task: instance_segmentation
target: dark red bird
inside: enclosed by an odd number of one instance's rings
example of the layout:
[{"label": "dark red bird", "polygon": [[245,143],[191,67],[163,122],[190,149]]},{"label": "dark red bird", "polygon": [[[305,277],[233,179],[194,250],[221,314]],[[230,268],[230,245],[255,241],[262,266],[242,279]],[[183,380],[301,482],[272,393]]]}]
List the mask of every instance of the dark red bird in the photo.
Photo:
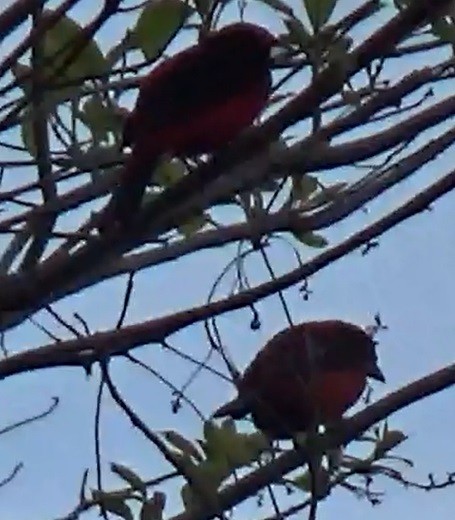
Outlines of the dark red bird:
[{"label": "dark red bird", "polygon": [[225,145],[251,124],[267,103],[271,86],[271,50],[276,42],[276,38],[264,28],[240,21],[209,34],[199,43],[177,54],[159,65],[141,80],[139,95],[135,107],[126,120],[123,136],[124,145],[133,147],[110,205],[117,220],[126,220],[139,205],[151,173],[161,155],[165,153],[175,156],[192,156],[204,153],[210,153]]},{"label": "dark red bird", "polygon": [[367,333],[356,325],[336,320],[307,322],[282,331],[275,335],[256,356],[243,375],[238,386],[238,397],[217,410],[212,417],[229,416],[238,420],[251,413],[255,425],[271,438],[278,439],[292,438],[295,433],[305,431],[316,423],[326,423],[338,420],[361,396],[368,377],[384,382],[385,378],[377,363],[375,343]]}]

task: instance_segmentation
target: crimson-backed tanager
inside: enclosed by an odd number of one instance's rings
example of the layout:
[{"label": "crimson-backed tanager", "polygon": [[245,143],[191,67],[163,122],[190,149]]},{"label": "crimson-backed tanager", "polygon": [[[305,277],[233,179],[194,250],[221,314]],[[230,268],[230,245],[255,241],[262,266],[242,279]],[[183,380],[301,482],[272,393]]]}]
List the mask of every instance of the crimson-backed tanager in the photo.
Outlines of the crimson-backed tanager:
[{"label": "crimson-backed tanager", "polygon": [[361,397],[368,377],[384,382],[385,378],[378,365],[375,342],[364,330],[353,324],[337,320],[307,322],[284,330],[272,337],[247,368],[238,383],[238,396],[220,408],[213,414],[214,418],[228,416],[239,420],[250,413],[256,426],[272,439],[294,438],[296,433],[305,431],[317,424],[335,423]]},{"label": "crimson-backed tanager", "polygon": [[278,40],[264,28],[250,23],[239,22],[210,33],[197,44],[192,46],[161,63],[140,81],[139,95],[134,109],[126,119],[123,132],[123,144],[132,148],[108,208],[116,221],[127,221],[139,205],[153,169],[162,154],[177,156],[191,156],[213,152],[225,145],[251,124],[265,106],[269,97],[271,85],[271,51]]}]

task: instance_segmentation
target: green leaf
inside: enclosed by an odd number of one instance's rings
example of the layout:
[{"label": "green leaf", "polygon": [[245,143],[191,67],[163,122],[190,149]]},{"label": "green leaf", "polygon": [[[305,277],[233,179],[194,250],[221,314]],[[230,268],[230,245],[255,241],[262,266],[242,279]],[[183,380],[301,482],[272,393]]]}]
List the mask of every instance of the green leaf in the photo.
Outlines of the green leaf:
[{"label": "green leaf", "polygon": [[97,502],[100,502],[107,497],[108,498],[113,498],[120,499],[124,501],[132,497],[132,490],[128,489],[124,489],[110,492],[106,492],[95,489],[91,490],[92,499]]},{"label": "green leaf", "polygon": [[292,178],[292,182],[291,197],[293,201],[304,202],[308,199],[313,192],[318,188],[318,181],[315,177],[308,175],[304,175],[302,176],[295,176]]},{"label": "green leaf", "polygon": [[145,484],[141,478],[131,469],[123,465],[115,463],[111,463],[110,467],[112,472],[118,475],[121,479],[125,481],[134,489],[140,492],[144,498],[147,494],[147,489]]},{"label": "green leaf", "polygon": [[[317,495],[320,500],[326,497],[329,491],[330,481],[330,474],[324,467],[320,466],[317,472],[317,480],[316,485]],[[299,489],[305,492],[310,492],[312,487],[312,480],[310,472],[308,470],[303,473],[292,479],[291,478],[291,482]]]},{"label": "green leaf", "polygon": [[304,4],[307,15],[313,28],[314,32],[318,32],[321,27],[328,21],[336,5],[337,0],[304,0]]},{"label": "green leaf", "polygon": [[177,228],[182,235],[188,238],[192,236],[203,227],[207,223],[208,219],[206,212],[192,217],[186,221]]},{"label": "green leaf", "polygon": [[161,432],[163,436],[166,440],[168,442],[178,449],[178,450],[187,455],[194,458],[197,461],[202,461],[203,458],[199,451],[194,444],[179,433],[175,431],[170,430],[166,430]]},{"label": "green leaf", "polygon": [[162,160],[154,172],[154,181],[161,186],[166,188],[171,186],[178,182],[186,173],[186,168],[183,162],[178,160]]},{"label": "green leaf", "polygon": [[37,149],[34,135],[33,124],[33,119],[31,107],[27,107],[24,111],[22,115],[21,128],[21,138],[24,146],[29,153],[33,158],[37,158]]},{"label": "green leaf", "polygon": [[453,44],[455,43],[455,24],[451,23],[446,19],[442,17],[432,23],[432,33],[442,41]]},{"label": "green leaf", "polygon": [[[168,187],[173,185],[185,175],[186,169],[183,163],[178,160],[170,160],[164,156],[159,161],[159,162],[154,168],[150,168],[150,185],[158,185],[164,187]],[[158,197],[160,193],[148,191],[143,195],[142,204],[146,204],[150,203]]]},{"label": "green leaf", "polygon": [[173,451],[173,456],[176,460],[176,461],[180,463],[185,470],[190,472],[194,470],[197,466],[193,459],[192,460],[191,456],[185,453],[178,451],[171,450]]},{"label": "green leaf", "polygon": [[231,471],[236,468],[246,465],[257,459],[258,455],[269,446],[264,436],[259,432],[251,434],[246,434],[238,433],[230,422],[224,421],[220,427],[218,427],[208,420],[204,425],[204,436],[206,440],[203,447],[208,459],[212,461],[218,461]]},{"label": "green leaf", "polygon": [[214,422],[210,420],[206,421],[205,420],[203,427],[203,431],[204,437],[207,442],[207,444],[214,443],[216,440],[216,435],[220,428],[214,424]]},{"label": "green leaf", "polygon": [[[79,95],[81,88],[77,86],[70,86],[63,88],[50,88],[42,89],[41,94],[45,111],[49,113],[53,113],[55,106],[65,100],[74,98]],[[19,86],[23,91],[26,96],[31,96],[32,89],[31,78],[30,74],[32,70],[31,67],[24,65],[20,63],[16,63],[11,69],[12,72]]]},{"label": "green leaf", "polygon": [[338,469],[343,461],[344,453],[343,448],[339,447],[335,447],[326,451],[326,457],[329,471],[332,472]]},{"label": "green leaf", "polygon": [[289,33],[288,37],[289,43],[297,45],[303,50],[306,50],[312,44],[313,38],[309,32],[305,28],[301,21],[296,18],[291,18],[283,20],[287,28]]},{"label": "green leaf", "polygon": [[126,503],[124,498],[117,496],[113,494],[101,492],[97,490],[92,490],[92,496],[93,500],[102,505],[107,511],[115,514],[119,516],[125,520],[133,520],[134,518],[132,513],[130,509]]},{"label": "green leaf", "polygon": [[109,141],[109,134],[113,133],[120,136],[123,126],[123,119],[120,114],[119,110],[115,106],[111,106],[106,103],[99,94],[95,94],[87,98],[83,106],[82,110],[77,113],[79,118],[90,130],[96,143]]},{"label": "green leaf", "polygon": [[184,505],[186,510],[189,511],[195,506],[195,497],[193,492],[191,488],[187,482],[181,489],[180,493],[181,495],[182,501]]},{"label": "green leaf", "polygon": [[309,492],[311,489],[311,479],[309,471],[305,471],[305,472],[299,475],[292,479],[291,480],[291,481],[297,488],[303,490],[301,491]]},{"label": "green leaf", "polygon": [[377,443],[375,447],[373,455],[374,459],[378,459],[382,458],[385,454],[393,449],[406,440],[407,436],[402,432],[398,430],[388,430],[384,432],[383,436]]},{"label": "green leaf", "polygon": [[[42,38],[42,55],[43,65],[41,69],[42,75],[46,82],[46,88],[42,90],[43,101],[47,112],[52,112],[53,108],[64,100],[75,98],[80,94],[81,86],[75,85],[64,87],[58,87],[58,85],[69,81],[76,81],[84,76],[106,73],[108,69],[106,61],[95,41],[91,40],[65,70],[59,71],[62,65],[73,51],[74,42],[80,41],[82,28],[68,17],[63,17],[52,28],[45,32]],[[13,74],[26,95],[30,95],[31,87],[30,77],[24,76],[32,70],[28,66],[18,63],[12,69]],[[52,10],[44,10],[42,15],[44,22],[50,15]],[[57,68],[59,72],[55,75]]]},{"label": "green leaf", "polygon": [[226,462],[222,458],[218,459],[204,460],[194,471],[199,481],[206,491],[215,494],[219,486],[231,473],[231,471]]},{"label": "green leaf", "polygon": [[203,20],[207,17],[205,16],[210,13],[210,8],[212,7],[213,1],[211,0],[194,0],[194,5],[195,3],[196,10],[200,16]]},{"label": "green leaf", "polygon": [[294,237],[301,242],[306,245],[313,248],[322,248],[328,245],[328,241],[321,235],[317,234],[313,232],[306,232],[300,233],[297,231],[293,231]]},{"label": "green leaf", "polygon": [[162,520],[163,516],[163,512],[165,505],[166,499],[166,495],[161,492],[155,492],[152,498],[144,502],[141,509],[140,516],[140,520]]},{"label": "green leaf", "polygon": [[[326,496],[329,490],[330,480],[330,474],[324,467],[320,466],[317,472],[317,481],[316,486],[318,498],[322,499]],[[303,491],[307,492],[311,491],[312,484],[312,480],[310,472],[308,470],[303,473],[292,479],[291,481],[295,486]]]},{"label": "green leaf", "polygon": [[[46,75],[51,74],[56,70],[60,69],[61,66],[72,53],[74,48],[74,42],[79,42],[82,35],[83,28],[71,18],[64,16],[49,30],[44,34],[42,45],[43,57],[46,61],[45,69]],[[57,78],[53,81],[62,80],[76,80],[84,76],[103,74],[108,71],[107,63],[100,49],[95,40],[90,40],[78,55],[64,71],[59,73]],[[53,11],[49,10],[43,10],[43,16],[44,20],[51,15]]]},{"label": "green leaf", "polygon": [[125,37],[117,44],[112,47],[106,54],[106,61],[109,67],[113,67],[128,51],[136,49],[137,47],[134,40],[135,40],[133,33],[131,31],[127,30]]},{"label": "green leaf", "polygon": [[142,51],[147,60],[153,60],[157,58],[175,36],[183,25],[189,16],[193,13],[193,9],[189,6],[187,2],[180,0],[158,0],[153,2],[148,2],[141,14],[133,31],[136,44]]},{"label": "green leaf", "polygon": [[25,94],[30,95],[31,93],[31,83],[30,81],[31,67],[22,64],[17,62],[11,66],[11,71],[17,83],[23,90]]},{"label": "green leaf", "polygon": [[208,505],[205,503],[207,498],[211,498],[215,501],[218,483],[214,480],[206,466],[203,471],[199,471],[199,467],[194,469],[193,473],[197,479],[199,484],[203,487],[204,495],[202,498],[199,492],[195,490],[187,483],[182,487],[180,492],[183,503],[187,511],[189,511],[197,507]]},{"label": "green leaf", "polygon": [[349,54],[349,50],[353,42],[353,40],[347,37],[343,37],[334,42],[329,45],[326,59],[329,64],[334,64],[338,65],[339,69],[345,72],[351,69],[354,63],[353,57]]},{"label": "green leaf", "polygon": [[237,434],[237,430],[235,422],[231,417],[224,419],[221,424],[221,428],[226,431],[232,433],[230,434],[235,435]]},{"label": "green leaf", "polygon": [[134,517],[129,507],[126,503],[116,499],[112,498],[113,499],[108,499],[103,503],[106,510],[111,512],[119,516],[125,520],[134,520]]},{"label": "green leaf", "polygon": [[312,207],[315,207],[326,203],[333,202],[338,196],[342,196],[342,192],[348,184],[347,182],[339,182],[325,187],[315,194],[308,200]]},{"label": "green leaf", "polygon": [[250,434],[242,434],[249,451],[250,456],[250,460],[256,460],[258,456],[266,450],[270,448],[270,441],[263,433],[258,431]]}]

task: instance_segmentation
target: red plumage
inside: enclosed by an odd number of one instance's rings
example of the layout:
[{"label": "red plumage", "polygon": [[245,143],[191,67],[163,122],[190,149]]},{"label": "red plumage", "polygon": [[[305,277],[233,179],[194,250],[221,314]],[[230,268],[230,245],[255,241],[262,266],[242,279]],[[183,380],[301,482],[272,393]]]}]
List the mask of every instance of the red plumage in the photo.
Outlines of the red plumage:
[{"label": "red plumage", "polygon": [[121,221],[127,219],[140,203],[151,172],[160,156],[165,153],[177,156],[191,156],[204,153],[210,153],[225,145],[251,124],[267,103],[271,88],[270,52],[277,39],[265,29],[247,22],[238,22],[211,33],[201,41],[160,64],[141,80],[138,98],[135,107],[126,120],[123,136],[124,145],[131,146],[132,150],[110,204],[115,218]]},{"label": "red plumage", "polygon": [[360,398],[369,377],[385,382],[384,377],[377,363],[375,343],[369,335],[358,326],[337,320],[307,322],[284,330],[275,335],[256,356],[244,373],[238,384],[238,397],[217,410],[212,417],[230,416],[235,419],[240,419],[251,413],[256,426],[270,437],[278,439],[291,438],[295,433],[304,431],[316,423],[324,423],[336,421]]}]

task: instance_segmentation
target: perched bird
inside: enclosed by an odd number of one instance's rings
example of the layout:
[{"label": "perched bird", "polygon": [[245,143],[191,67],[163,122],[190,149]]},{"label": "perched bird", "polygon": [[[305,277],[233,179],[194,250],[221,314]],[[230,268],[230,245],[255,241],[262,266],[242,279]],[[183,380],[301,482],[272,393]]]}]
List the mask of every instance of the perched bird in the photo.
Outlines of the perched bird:
[{"label": "perched bird", "polygon": [[341,418],[344,412],[360,398],[368,377],[385,382],[384,376],[378,365],[375,344],[371,337],[358,326],[338,320],[306,322],[279,332],[265,345],[245,371],[238,383],[238,397],[221,407],[213,414],[214,418],[229,416],[235,419],[241,419],[250,413],[257,428],[273,439],[293,438],[294,434],[304,431],[316,424],[331,423]]},{"label": "perched bird", "polygon": [[271,52],[278,40],[266,29],[250,23],[238,22],[211,33],[199,42],[160,64],[141,80],[138,98],[134,109],[126,119],[123,132],[123,144],[132,148],[131,152],[109,205],[115,220],[127,220],[138,207],[154,167],[162,155],[189,156],[213,152],[225,145],[251,124],[267,103],[271,86]]}]

